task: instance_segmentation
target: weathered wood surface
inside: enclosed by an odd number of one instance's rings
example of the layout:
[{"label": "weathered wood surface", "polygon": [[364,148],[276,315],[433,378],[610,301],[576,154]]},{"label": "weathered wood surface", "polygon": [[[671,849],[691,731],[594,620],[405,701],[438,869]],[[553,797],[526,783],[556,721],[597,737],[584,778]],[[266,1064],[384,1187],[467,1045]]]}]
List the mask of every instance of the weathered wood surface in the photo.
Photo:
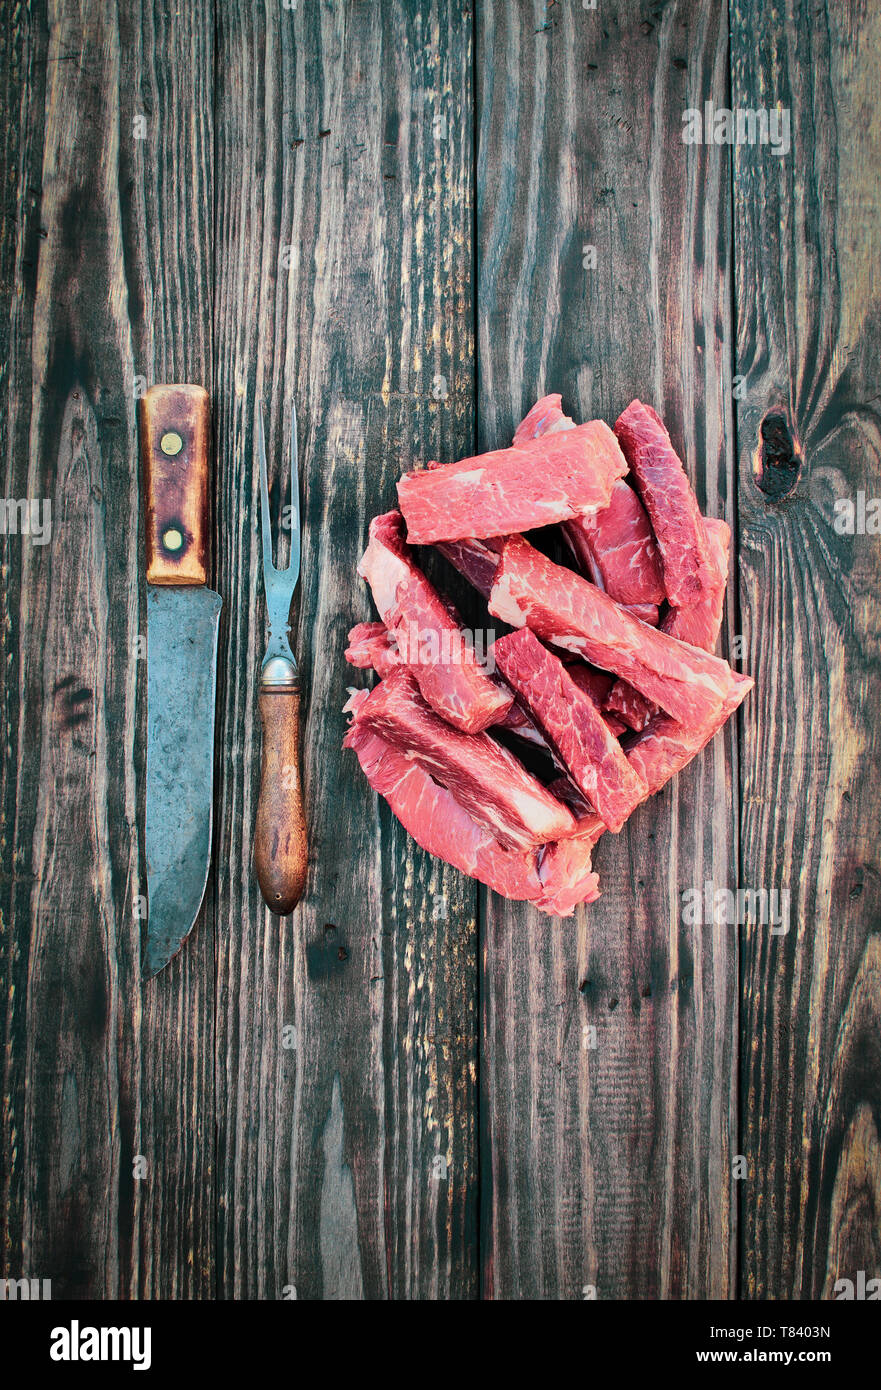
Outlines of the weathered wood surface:
[{"label": "weathered wood surface", "polygon": [[[834,498],[878,495],[878,125],[873,94],[880,22],[855,0],[825,10],[740,1],[726,10],[708,0],[604,3],[438,0],[284,6],[231,0],[164,11],[131,0],[75,6],[16,8],[0,46],[0,448],[4,498],[51,498],[52,544],[1,535],[0,953],[4,1051],[0,1148],[0,1275],[52,1277],[54,1296],[524,1298],[829,1296],[836,1278],[880,1273],[878,774],[878,536],[834,533]],[[562,390],[567,408],[611,420],[635,393],[663,409],[708,511],[736,528],[724,653],[741,633],[758,687],[737,724],[596,855],[604,898],[560,925],[486,894],[416,850],[342,752],[345,632],[371,608],[354,570],[372,513],[391,503],[401,465],[502,443],[539,390]],[[134,400],[146,384],[201,381],[212,394],[216,435],[213,584],[222,595],[214,870],[204,910],[182,954],[145,989],[138,975],[143,813],[143,553]],[[287,487],[288,401],[298,402],[306,549],[293,631],[305,682],[303,757],[313,866],[303,907],[283,921],[264,912],[250,861],[260,762],[256,675],[264,640],[253,420],[265,400],[274,505]],[[792,105],[792,153],[682,144],[682,112],[705,101]],[[684,924],[681,892],[701,884],[792,889],[792,930]],[[767,455],[791,436],[804,463],[792,495],[775,501],[755,485],[753,467],[763,420]],[[788,476],[765,459],[769,487]]]},{"label": "weathered wood surface", "polygon": [[[372,613],[369,595],[355,574],[371,515],[394,504],[394,481],[406,461],[467,452],[471,445],[471,28],[465,5],[428,0],[408,6],[349,5],[282,7],[224,6],[218,51],[215,300],[220,491],[218,511],[219,580],[228,608],[222,655],[218,904],[218,1291],[226,1296],[326,1298],[464,1298],[476,1292],[476,896],[473,885],[419,851],[370,792],[351,753],[341,753],[346,685],[363,684],[342,657],[349,626]],[[260,754],[255,664],[264,646],[264,609],[258,571],[255,405],[267,400],[268,451],[273,466],[288,458],[288,401],[297,400],[304,499],[303,567],[294,645],[306,683],[303,762],[312,865],[303,902],[294,916],[281,921],[264,913],[250,864]],[[289,486],[286,466],[272,487],[277,501]],[[449,384],[446,402],[432,396],[438,375]]]},{"label": "weathered wood surface", "polygon": [[[738,776],[730,730],[670,787],[635,815],[619,836],[604,836],[594,854],[604,896],[570,922],[551,922],[527,907],[488,896],[483,949],[481,1080],[485,1142],[481,1166],[484,1293],[497,1298],[580,1298],[591,1285],[599,1297],[724,1297],[732,1293],[733,1218],[728,1171],[736,1104],[736,936],[729,929],[683,926],[681,891],[708,878],[726,885],[734,872],[736,845],[729,807]],[[725,101],[727,30],[719,5],[701,0],[650,13],[638,2],[588,11],[498,2],[478,7],[478,396],[480,448],[502,445],[532,401],[545,390],[559,390],[576,417],[614,419],[636,394],[655,405],[667,418],[710,515],[725,515],[731,492],[729,160],[727,150],[683,145],[681,111],[706,94]],[[596,267],[584,266],[589,247],[596,247]]]},{"label": "weathered wood surface", "polygon": [[[794,6],[784,11],[756,2],[732,6],[732,101],[753,106],[757,92],[791,110],[791,153],[784,159],[747,144],[737,151],[734,182],[738,320],[737,369],[746,386],[738,411],[741,607],[748,666],[757,676],[756,698],[744,706],[741,876],[752,885],[791,892],[791,928],[784,937],[750,926],[744,937],[742,1009],[742,1149],[750,1168],[743,1199],[743,1292],[748,1297],[830,1298],[837,1280],[877,1275],[881,1261],[881,865],[879,861],[879,766],[881,534],[837,532],[835,502],[881,497],[881,412],[877,371],[881,348],[881,189],[881,129],[877,109],[881,14],[874,5]],[[778,443],[802,465],[793,490],[782,500],[756,487],[753,468],[762,461],[762,429],[782,418]],[[766,488],[785,470],[779,462],[764,468]]]},{"label": "weathered wood surface", "polygon": [[15,88],[4,189],[3,495],[51,499],[52,542],[40,547],[21,537],[4,537],[3,949],[5,1026],[3,1136],[3,1268],[51,1278],[54,1296],[205,1295],[213,1280],[213,972],[211,927],[204,924],[170,972],[141,993],[137,899],[145,891],[137,828],[142,822],[143,725],[136,716],[144,663],[136,658],[144,625],[139,568],[140,497],[136,443],[136,378],[211,381],[210,301],[205,295],[211,228],[212,26],[203,11],[185,12],[171,25],[136,7],[123,17],[112,7],[16,9],[4,76]]}]

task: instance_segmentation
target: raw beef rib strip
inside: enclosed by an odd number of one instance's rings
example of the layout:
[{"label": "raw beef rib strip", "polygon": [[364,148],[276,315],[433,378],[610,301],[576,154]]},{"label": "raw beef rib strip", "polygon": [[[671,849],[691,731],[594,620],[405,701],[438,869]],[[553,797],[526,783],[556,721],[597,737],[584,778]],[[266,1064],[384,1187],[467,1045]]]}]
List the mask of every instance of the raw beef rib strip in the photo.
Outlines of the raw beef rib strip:
[{"label": "raw beef rib strip", "polygon": [[647,794],[644,782],[629,764],[620,744],[609,730],[591,698],[571,679],[562,661],[550,651],[526,627],[497,640],[493,648],[498,669],[541,730],[559,762],[608,829],[618,832],[628,816]]},{"label": "raw beef rib strip", "polygon": [[659,605],[666,597],[657,547],[646,513],[638,496],[626,482],[618,481],[613,488],[609,506],[601,512],[564,523],[563,533],[583,574],[623,605]]},{"label": "raw beef rib strip", "polygon": [[[440,543],[435,548],[486,598],[491,590],[502,542],[493,539]],[[350,664],[360,668],[374,668],[382,679],[397,665],[402,664],[394,639],[382,623],[362,623],[353,628],[349,635],[349,647],[345,654]],[[503,707],[493,722],[530,738],[526,717],[516,709],[512,700],[507,709]],[[532,725],[535,740],[542,742],[541,737]]]},{"label": "raw beef rib strip", "polygon": [[359,669],[374,669],[377,673],[383,679],[402,662],[393,639],[382,622],[362,622],[353,627],[349,633],[348,640],[349,644],[344,654],[349,663]]},{"label": "raw beef rib strip", "polygon": [[[393,638],[382,622],[362,622],[353,627],[349,634],[349,644],[344,654],[349,663],[358,669],[374,669],[382,680],[403,663]],[[492,727],[503,729],[536,746],[547,748],[545,739],[531,718],[513,697],[513,693],[504,688],[512,703],[499,716]],[[600,711],[613,680],[605,673],[591,668],[579,661],[573,661],[568,669],[572,679],[582,687]],[[615,716],[604,714],[605,721],[617,738],[627,726]]]},{"label": "raw beef rib strip", "polygon": [[492,587],[497,566],[501,541],[491,538],[480,540],[471,538],[452,542],[437,542],[435,547],[468,581],[486,599]]},{"label": "raw beef rib strip", "polygon": [[[638,497],[626,483],[619,480],[614,485],[609,506],[600,512],[562,524],[564,535],[572,528],[571,548],[584,573],[626,606],[644,622],[657,626],[659,602],[664,598],[663,587],[658,585],[660,566],[655,544],[647,518]],[[487,599],[491,589],[504,537],[436,542],[436,549]],[[561,395],[555,394],[540,399],[517,428],[513,443],[517,445],[544,435],[574,428],[574,421],[561,411]],[[590,521],[595,523],[598,550],[609,556],[606,566],[612,582],[607,583],[590,550],[584,529]],[[613,534],[607,537],[602,523],[607,518],[611,521]],[[626,540],[622,536],[623,527],[630,527]],[[617,577],[623,582],[622,592],[618,592]],[[625,597],[646,594],[646,599]],[[635,576],[630,573],[632,565],[638,572]],[[430,464],[433,469],[442,465]]]},{"label": "raw beef rib strip", "polygon": [[[567,805],[576,817],[577,834],[547,847],[542,858],[540,872],[548,887],[556,891],[558,904],[564,905],[566,901],[567,885],[571,883],[575,892],[579,892],[591,869],[591,858],[593,849],[606,828],[601,819],[593,813],[584,798],[568,777],[562,776],[552,782],[548,789]],[[575,900],[591,902],[599,895],[598,891],[593,895]]]},{"label": "raw beef rib strip", "polygon": [[[659,555],[648,518],[638,496],[626,482],[619,480],[614,484],[608,506],[600,511],[562,523],[563,533],[583,574],[649,625],[658,625],[658,606],[665,598]],[[517,428],[514,443],[573,428],[575,422],[561,411],[561,395],[555,394],[540,398]]]},{"label": "raw beef rib strip", "polygon": [[601,709],[604,700],[611,686],[613,679],[608,673],[597,669],[577,659],[563,657],[564,664],[570,677],[591,700],[597,709]]},{"label": "raw beef rib strip", "polygon": [[663,713],[656,713],[641,733],[636,736],[626,749],[628,759],[646,783],[649,795],[653,795],[701,751],[723,725],[753,687],[754,679],[740,674],[737,686],[733,688],[719,713],[705,724],[686,729]]},{"label": "raw beef rib strip", "polygon": [[[349,645],[345,652],[346,660],[357,669],[374,669],[381,679],[385,678],[395,669],[403,664],[393,638],[382,622],[364,622],[355,626],[349,633]],[[506,692],[510,697],[510,704],[500,715],[493,727],[504,729],[526,741],[543,748],[547,747],[544,737],[530,718],[513,697],[513,692]],[[615,716],[604,716],[617,735],[621,730]],[[581,664],[584,671],[590,670]]]},{"label": "raw beef rib strip", "polygon": [[507,849],[529,849],[576,832],[574,818],[513,755],[485,733],[463,734],[452,728],[426,704],[410,672],[402,667],[373,689],[356,711],[356,719],[419,764],[457,799],[461,805]]},{"label": "raw beef rib strip", "polygon": [[[355,667],[361,669],[373,669],[382,680],[403,664],[392,637],[382,622],[370,623],[365,622],[358,625],[350,631],[348,647],[345,652],[346,660]],[[510,696],[510,704],[501,714],[493,726],[505,730],[530,743],[543,748],[547,747],[544,737],[529,716],[519,705],[511,692],[507,692]],[[617,726],[620,722],[613,716],[604,716],[617,735],[621,730]]]},{"label": "raw beef rib strip", "polygon": [[[617,716],[603,714],[603,705],[613,683],[613,677],[588,665],[579,659],[565,661],[567,673],[574,683],[584,692],[599,711],[612,734],[617,738],[627,727]],[[544,735],[516,698],[511,708],[493,727],[504,729],[535,745],[548,748]]]},{"label": "raw beef rib strip", "polygon": [[[350,664],[359,669],[373,669],[382,680],[403,664],[393,638],[382,622],[364,622],[355,626],[349,633],[349,645],[344,654]],[[527,714],[522,710],[513,697],[513,692],[504,692],[510,695],[510,704],[499,716],[493,727],[502,728],[538,746],[546,747],[544,738]],[[618,732],[616,716],[608,716],[607,723]]]},{"label": "raw beef rib strip", "polygon": [[531,900],[541,897],[544,890],[538,877],[535,851],[506,851],[488,831],[477,824],[449,791],[438,785],[422,767],[372,731],[356,717],[344,741],[344,746],[353,749],[371,786],[387,800],[396,816],[421,847],[508,897]]},{"label": "raw beef rib strip", "polygon": [[614,683],[602,707],[607,717],[616,717],[630,730],[639,731],[643,730],[654,714],[658,712],[658,707],[651,701],[647,699],[627,681],[619,680]]},{"label": "raw beef rib strip", "polygon": [[[491,589],[504,537],[477,539],[473,537],[456,541],[435,543],[435,547],[447,560],[486,599]],[[428,469],[436,469],[445,466],[434,461],[428,464]]]},{"label": "raw beef rib strip", "polygon": [[617,420],[615,430],[651,522],[660,552],[666,593],[672,608],[684,608],[709,599],[724,583],[714,562],[708,538],[693,490],[663,422],[651,407],[634,399]]},{"label": "raw beef rib strip", "polygon": [[546,749],[547,745],[543,735],[529,715],[519,704],[514,698],[511,707],[493,728],[502,729],[535,746]]},{"label": "raw beef rib strip", "polygon": [[[453,542],[437,542],[434,547],[487,600],[493,584],[500,551],[506,537],[472,539]],[[657,626],[659,613],[658,605],[654,603],[630,603],[623,605],[636,617],[651,626]]]},{"label": "raw beef rib strip", "polygon": [[[530,901],[548,915],[571,916],[576,903],[595,900],[599,896],[597,875],[590,870],[591,835],[586,830],[577,837],[566,856],[557,853],[563,847],[553,844],[540,851],[505,851],[487,830],[476,823],[445,788],[439,786],[420,766],[356,721],[348,732],[344,745],[354,750],[368,782],[387,801],[396,817],[422,848],[508,898]],[[368,693],[358,692],[356,701]]]},{"label": "raw beef rib strip", "polygon": [[730,539],[730,528],[724,520],[703,518],[704,526],[713,563],[723,582],[714,590],[709,590],[695,603],[686,607],[670,609],[662,625],[663,630],[676,637],[708,651],[714,651],[722,622],[728,570]]},{"label": "raw beef rib strip", "polygon": [[650,626],[658,627],[659,609],[658,604],[622,604],[633,616]]},{"label": "raw beef rib strip", "polygon": [[[725,702],[719,716],[707,726],[687,730],[660,711],[655,711],[642,730],[629,744],[626,756],[646,781],[650,795],[655,793],[701,751],[737,708],[755,683],[751,677],[741,675],[739,683]],[[727,577],[730,528],[723,520],[705,519],[705,525],[716,565],[724,581]],[[697,604],[694,609],[702,614],[705,625],[703,634],[711,647],[715,646],[721,624],[725,586],[717,608]],[[668,617],[673,628],[675,618],[684,618],[686,610],[672,610]],[[633,697],[639,701],[642,697],[632,690]]]},{"label": "raw beef rib strip", "polygon": [[402,661],[412,669],[424,697],[438,713],[465,733],[479,732],[497,719],[512,702],[481,667],[462,630],[457,614],[441,596],[415,563],[404,537],[403,518],[394,511],[376,517],[370,524],[370,540],[357,572],[368,581],[380,616],[391,633]]},{"label": "raw beef rib strip", "polygon": [[575,422],[562,411],[560,394],[554,393],[541,398],[533,406],[517,428],[513,441],[514,445],[539,438],[545,435],[576,427]]},{"label": "raw beef rib strip", "polygon": [[[722,579],[722,585],[715,591],[706,593],[699,601],[687,608],[670,609],[661,625],[661,630],[674,637],[711,652],[715,649],[723,616],[725,589],[727,581],[730,528],[723,520],[703,518],[714,563]],[[624,680],[616,682],[603,706],[605,713],[619,716],[632,730],[642,730],[657,709]]]},{"label": "raw beef rib strip", "polygon": [[570,570],[554,564],[520,536],[505,543],[489,603],[490,612],[515,627],[529,626],[538,636],[628,680],[648,698],[689,728],[712,720],[737,683],[743,679],[723,661],[680,642],[638,621],[606,594]]},{"label": "raw beef rib strip", "polygon": [[[468,581],[487,600],[493,584],[499,556],[505,537],[480,539],[471,538],[449,542],[437,542],[435,547]],[[541,435],[575,427],[574,421],[563,413],[560,407],[561,395],[546,396],[536,403],[518,427],[512,442],[516,445],[537,438]],[[429,468],[442,467],[437,463],[429,463]],[[516,715],[512,711],[512,718],[516,720]]]},{"label": "raw beef rib strip", "polygon": [[[615,679],[607,673],[596,669],[577,659],[565,662],[567,673],[576,685],[587,695],[598,710],[602,713],[604,702]],[[617,737],[627,728],[616,716],[603,714],[604,719],[612,733]]]},{"label": "raw beef rib strip", "polygon": [[628,471],[613,432],[601,421],[593,421],[567,430],[448,465],[405,474],[398,482],[399,503],[407,524],[408,540],[413,544],[498,536],[553,523],[607,507],[614,482]]},{"label": "raw beef rib strip", "polygon": [[[557,915],[568,916],[577,903],[595,901],[600,896],[598,876],[592,870],[592,850],[605,829],[604,823],[596,815],[585,818],[577,835],[547,846],[540,860],[539,871],[545,894],[544,904],[551,903]],[[546,904],[544,910],[551,910]]]}]

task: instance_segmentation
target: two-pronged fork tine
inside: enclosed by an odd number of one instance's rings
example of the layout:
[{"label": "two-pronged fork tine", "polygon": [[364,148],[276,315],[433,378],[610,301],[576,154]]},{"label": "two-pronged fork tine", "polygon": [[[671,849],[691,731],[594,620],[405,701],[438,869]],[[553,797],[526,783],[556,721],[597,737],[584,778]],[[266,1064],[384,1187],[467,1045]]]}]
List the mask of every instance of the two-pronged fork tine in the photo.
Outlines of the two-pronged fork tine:
[{"label": "two-pronged fork tine", "polygon": [[257,418],[257,437],[260,478],[261,518],[261,533],[264,575],[274,569],[271,536],[271,524],[269,508],[268,486],[263,407],[261,402]]},{"label": "two-pronged fork tine", "polygon": [[299,715],[300,687],[296,662],[289,643],[290,607],[299,574],[301,554],[296,412],[292,409],[291,434],[291,544],[288,565],[280,570],[273,561],[263,414],[261,405],[256,425],[260,478],[263,569],[269,633],[261,674],[258,698],[263,730],[263,748],[254,851],[257,876],[265,902],[275,913],[288,914],[297,903],[305,887],[308,853],[299,764]]},{"label": "two-pronged fork tine", "polygon": [[288,640],[290,606],[299,576],[300,562],[300,527],[296,414],[292,407],[291,464],[291,544],[289,561],[284,569],[277,568],[273,560],[272,531],[270,517],[263,414],[262,405],[258,413],[257,432],[261,502],[261,532],[264,582],[269,628],[269,637],[263,664],[262,683],[276,685],[292,683],[296,678],[296,663]]},{"label": "two-pronged fork tine", "polygon": [[292,403],[291,410],[291,522],[290,528],[291,538],[288,568],[293,574],[295,585],[299,577],[301,536],[299,498],[298,437],[296,407]]}]

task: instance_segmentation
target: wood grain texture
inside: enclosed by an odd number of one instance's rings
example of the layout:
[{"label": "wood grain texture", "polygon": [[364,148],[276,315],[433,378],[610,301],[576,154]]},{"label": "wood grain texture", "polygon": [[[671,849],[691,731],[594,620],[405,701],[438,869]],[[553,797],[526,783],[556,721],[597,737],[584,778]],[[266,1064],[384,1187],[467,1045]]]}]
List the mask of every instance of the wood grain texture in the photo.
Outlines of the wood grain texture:
[{"label": "wood grain texture", "polygon": [[[224,1296],[275,1298],[469,1297],[476,1292],[476,936],[474,886],[423,854],[392,820],[341,748],[346,685],[358,681],[342,659],[348,627],[370,615],[369,597],[355,574],[371,515],[392,505],[395,479],[410,460],[467,453],[471,440],[471,23],[464,4],[422,0],[402,7],[340,3],[284,8],[224,3],[219,34],[217,106],[216,352],[222,488],[219,507],[220,585],[230,616],[222,654],[220,860],[218,887],[218,1123],[219,1289]],[[262,909],[251,857],[259,766],[258,667],[265,645],[265,613],[259,576],[258,487],[254,421],[260,399],[266,400],[272,503],[285,496],[288,402],[297,401],[303,498],[303,564],[291,640],[304,678],[303,772],[312,865],[305,896],[293,917],[278,920]]]},{"label": "wood grain texture", "polygon": [[[778,8],[740,0],[732,6],[732,101],[742,106],[779,105],[791,113],[791,153],[781,158],[758,144],[738,147],[735,160],[735,231],[737,248],[737,366],[747,390],[738,408],[741,607],[756,695],[743,709],[742,876],[747,883],[791,892],[791,930],[775,937],[760,926],[747,928],[742,958],[743,1148],[750,1174],[743,1186],[743,1292],[746,1297],[829,1298],[837,1279],[881,1274],[881,1209],[878,1168],[881,1097],[879,926],[879,593],[881,536],[835,532],[835,501],[881,496],[881,425],[877,366],[881,344],[881,192],[881,127],[876,102],[881,19],[876,7],[856,3]],[[768,415],[777,415],[799,471],[794,489],[783,501],[762,493],[753,480]]]},{"label": "wood grain texture", "polygon": [[[134,120],[152,56],[197,52],[212,30],[204,15],[154,29],[152,11],[54,4],[17,10],[10,42],[21,117],[15,161],[7,163],[3,191],[14,215],[3,223],[3,264],[11,268],[2,443],[5,494],[51,501],[52,541],[41,547],[11,536],[4,541],[3,953],[5,1025],[3,1135],[3,1272],[51,1278],[54,1297],[196,1294],[210,1288],[212,1077],[204,1062],[211,1054],[212,989],[202,943],[143,1001],[139,973],[142,879],[137,830],[140,796],[137,696],[139,675],[140,503],[135,412],[137,349],[150,344],[151,366],[200,379],[199,344],[211,322],[194,300],[183,315],[193,350],[170,351],[161,325],[144,323],[142,246],[154,235],[137,205],[138,172],[172,142],[185,198],[201,205],[197,130],[202,78],[189,79],[185,123],[169,135],[158,116],[137,151]],[[199,253],[171,212],[166,222],[176,256]]]},{"label": "wood grain texture", "polygon": [[[29,1191],[18,1149],[24,1110],[26,1054],[24,1021],[15,996],[26,988],[27,967],[14,933],[15,913],[20,925],[29,910],[30,882],[26,877],[24,850],[16,845],[15,829],[19,782],[19,690],[22,666],[18,613],[22,597],[20,545],[11,534],[0,535],[0,780],[0,1008],[3,1028],[2,1105],[0,1112],[0,1269],[4,1275],[18,1273]],[[20,463],[27,440],[28,416],[18,404],[16,378],[26,364],[30,348],[31,317],[20,310],[14,283],[22,262],[36,251],[40,223],[34,207],[40,184],[23,199],[22,169],[38,168],[41,131],[28,117],[32,103],[40,105],[46,67],[39,68],[40,42],[21,10],[12,22],[0,28],[0,100],[9,116],[0,129],[0,368],[0,458],[4,499],[22,493],[23,479]]]},{"label": "wood grain texture", "polygon": [[[880,537],[863,524],[881,487],[878,389],[881,124],[876,96],[881,20],[867,0],[773,6],[765,0],[601,0],[595,12],[561,0],[329,0],[295,7],[245,0],[178,6],[33,0],[0,27],[0,472],[17,520],[51,521],[51,538],[0,532],[0,1277],[51,1278],[53,1297],[459,1298],[834,1297],[836,1280],[881,1276],[881,997],[878,734]],[[612,420],[635,394],[662,411],[706,509],[736,530],[723,654],[739,651],[758,684],[735,725],[595,854],[604,897],[563,924],[506,903],[419,852],[343,751],[347,629],[374,613],[355,572],[371,516],[394,503],[394,481],[408,465],[504,444],[539,392],[559,389],[570,412]],[[216,440],[211,585],[222,594],[214,871],[187,947],[145,988],[140,981],[146,627],[136,403],[159,381],[201,382],[211,394]],[[252,862],[260,763],[259,666],[265,643],[254,422],[265,401],[274,511],[286,495],[289,401],[300,411],[305,553],[292,637],[304,678],[302,764],[312,861],[303,904],[286,920],[263,910]],[[709,100],[754,108],[779,102],[791,112],[792,151],[682,144],[682,113]],[[684,924],[681,892],[704,885],[791,891],[790,931]],[[442,563],[427,562],[476,627],[486,612]],[[851,501],[857,530],[835,530],[835,504]]]},{"label": "wood grain texture", "polygon": [[[594,856],[604,896],[570,922],[550,922],[528,908],[488,895],[482,951],[482,1254],[484,1294],[496,1298],[582,1298],[586,1287],[600,1297],[725,1297],[731,1293],[734,1246],[729,1160],[736,1109],[736,937],[729,929],[683,925],[681,892],[708,879],[727,886],[735,869],[733,737],[729,730],[669,788],[634,816],[620,836],[604,835]],[[727,152],[682,144],[682,111],[707,96],[725,100],[728,34],[717,4],[693,2],[654,8],[627,2],[593,12],[533,3],[483,3],[478,10],[478,446],[498,447],[539,394],[557,389],[576,418],[614,418],[636,394],[662,411],[710,515],[725,515],[732,467],[728,384],[730,265]],[[589,247],[596,247],[596,268],[583,265]]]},{"label": "wood grain texture", "polygon": [[[192,382],[214,391],[212,292],[214,257],[214,137],[215,5],[164,7],[129,1],[119,11],[120,40],[128,71],[120,89],[120,202],[132,343],[131,390],[138,393],[155,382]],[[139,1104],[133,1150],[145,1156],[150,1181],[135,1183],[135,1252],[130,1284],[133,1297],[210,1298],[216,1289],[216,1224],[214,1064],[215,1045],[214,876],[210,875],[202,910],[185,947],[141,994]],[[138,823],[143,825],[146,689],[144,663],[139,663],[138,730],[134,748],[138,793]],[[209,500],[217,489],[217,447],[211,458],[214,480]],[[209,571],[209,586],[216,589],[216,555]],[[139,610],[138,633],[146,634],[144,606]],[[145,893],[146,873],[141,874],[137,891]]]}]

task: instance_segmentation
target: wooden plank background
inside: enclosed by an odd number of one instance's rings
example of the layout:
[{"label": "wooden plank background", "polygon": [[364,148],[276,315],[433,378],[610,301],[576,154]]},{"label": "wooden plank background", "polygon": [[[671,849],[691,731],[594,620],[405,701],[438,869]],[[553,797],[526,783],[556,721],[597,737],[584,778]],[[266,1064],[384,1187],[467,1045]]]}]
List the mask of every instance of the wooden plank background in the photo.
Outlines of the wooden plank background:
[{"label": "wooden plank background", "polygon": [[[725,928],[695,930],[681,925],[681,890],[708,877],[726,885],[734,873],[736,830],[729,811],[737,770],[732,729],[670,787],[634,815],[620,835],[603,837],[595,856],[604,898],[555,930],[534,909],[487,894],[483,962],[481,1079],[487,1140],[482,1196],[484,1292],[494,1297],[581,1297],[585,1285],[600,1297],[726,1297],[731,1291],[733,1239],[728,1157],[736,1100],[736,937]],[[613,420],[635,395],[652,398],[696,468],[699,499],[720,516],[731,493],[730,296],[730,217],[727,149],[682,144],[681,110],[710,95],[724,103],[727,31],[712,0],[673,8],[649,22],[640,3],[617,6],[611,33],[608,13],[554,6],[550,27],[536,30],[534,9],[498,3],[480,5],[478,167],[479,445],[498,448],[537,395],[558,388],[577,417]],[[522,153],[516,162],[503,157],[509,141]],[[595,247],[596,268],[585,268],[586,248]]]},{"label": "wooden plank background", "polygon": [[[0,944],[3,1047],[0,1129],[0,1276],[52,1277],[54,1296],[449,1299],[830,1297],[837,1278],[881,1274],[881,1094],[877,739],[880,536],[835,533],[835,499],[879,495],[879,20],[858,0],[827,9],[754,0],[604,0],[592,11],[571,0],[334,0],[295,7],[231,0],[165,11],[130,0],[75,6],[36,0],[0,31],[0,456],[4,498],[50,498],[52,544],[0,535]],[[403,467],[505,443],[532,399],[559,389],[570,412],[612,420],[636,393],[662,409],[708,510],[733,524],[734,552],[722,649],[757,676],[757,690],[726,734],[596,854],[604,898],[561,924],[483,892],[414,847],[342,752],[346,630],[371,609],[354,571],[371,515],[390,504]],[[212,393],[215,425],[215,584],[222,596],[214,873],[186,950],[148,987],[137,971],[143,868],[144,616],[135,404],[144,385],[173,378],[202,381]],[[250,865],[258,752],[254,686],[265,633],[255,508],[254,418],[265,400],[275,509],[287,486],[288,402],[298,402],[305,536],[294,634],[309,693],[303,756],[314,866],[302,908],[281,922],[263,910]],[[682,113],[705,102],[791,109],[792,151],[682,142]],[[682,890],[703,884],[791,890],[791,931],[682,924]]]},{"label": "wooden plank background", "polygon": [[[881,1258],[879,951],[879,625],[880,534],[836,534],[835,500],[881,497],[878,368],[881,333],[879,291],[881,126],[875,100],[881,17],[874,6],[793,7],[771,39],[771,5],[749,4],[732,11],[732,93],[736,103],[773,82],[781,103],[791,109],[794,158],[773,162],[746,145],[737,154],[734,185],[737,245],[737,369],[748,389],[738,408],[741,609],[748,667],[757,677],[757,698],[745,706],[741,795],[742,873],[790,888],[793,930],[783,938],[746,930],[741,999],[741,1148],[748,1161],[742,1248],[744,1292],[751,1297],[829,1298],[837,1278],[878,1269]],[[755,486],[753,468],[761,461],[762,423],[777,416],[802,471],[795,490],[777,502]]]},{"label": "wooden plank background", "polygon": [[[228,606],[222,653],[220,844],[217,904],[218,1291],[227,1296],[281,1297],[286,1287],[307,1298],[468,1297],[477,1287],[471,1258],[476,1220],[476,923],[474,886],[417,850],[340,750],[346,685],[357,682],[342,656],[348,627],[369,615],[369,599],[354,575],[370,517],[394,500],[394,482],[404,461],[470,450],[473,407],[471,364],[471,27],[459,5],[426,3],[412,6],[302,6],[294,13],[245,5],[224,10],[218,51],[216,284],[219,581]],[[259,759],[255,663],[262,657],[264,621],[258,550],[254,406],[261,397],[271,402],[268,449],[277,460],[288,457],[287,401],[298,401],[305,505],[303,573],[294,645],[308,685],[304,775],[313,865],[306,898],[295,915],[279,922],[264,911],[250,864]],[[447,403],[435,403],[430,386],[438,373],[451,383]],[[283,1048],[284,1026],[296,1028],[296,1048]],[[436,1158],[447,1164],[447,1179],[434,1178]]]}]

